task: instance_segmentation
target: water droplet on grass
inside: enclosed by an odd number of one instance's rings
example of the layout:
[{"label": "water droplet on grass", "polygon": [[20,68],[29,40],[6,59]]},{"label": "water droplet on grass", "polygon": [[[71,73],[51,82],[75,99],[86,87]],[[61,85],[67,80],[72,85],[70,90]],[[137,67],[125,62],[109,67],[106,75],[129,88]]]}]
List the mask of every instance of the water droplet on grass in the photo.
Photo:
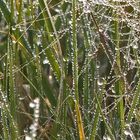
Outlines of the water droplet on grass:
[{"label": "water droplet on grass", "polygon": [[103,80],[99,79],[97,83],[100,87],[101,86],[103,85]]},{"label": "water droplet on grass", "polygon": [[111,138],[107,135],[108,136],[103,136],[103,140],[111,140]]},{"label": "water droplet on grass", "polygon": [[35,104],[31,102],[29,105],[29,107],[34,108],[35,106]]},{"label": "water droplet on grass", "polygon": [[14,40],[11,42],[14,44],[16,44],[16,41]]},{"label": "water droplet on grass", "polygon": [[26,135],[25,138],[25,140],[32,140],[32,138],[30,136]]},{"label": "water droplet on grass", "polygon": [[15,31],[17,29],[14,27],[12,27],[12,30]]},{"label": "water droplet on grass", "polygon": [[47,58],[43,60],[43,64],[48,64],[49,62]]},{"label": "water droplet on grass", "polygon": [[133,47],[134,49],[138,49],[138,45],[134,45]]}]

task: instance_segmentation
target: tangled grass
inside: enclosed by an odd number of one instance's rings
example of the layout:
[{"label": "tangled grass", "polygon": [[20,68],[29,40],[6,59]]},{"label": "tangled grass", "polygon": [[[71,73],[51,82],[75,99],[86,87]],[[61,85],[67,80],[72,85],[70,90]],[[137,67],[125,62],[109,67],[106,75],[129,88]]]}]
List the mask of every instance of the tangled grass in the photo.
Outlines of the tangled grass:
[{"label": "tangled grass", "polygon": [[139,115],[140,101],[139,97],[140,91],[140,23],[140,2],[137,0],[82,0],[77,1],[75,0],[70,1],[62,0],[14,0],[0,0],[0,94],[0,138],[6,140],[12,139],[14,140],[18,139],[35,140],[35,139],[44,140],[110,140],[130,139],[134,140],[140,138],[140,113]]}]

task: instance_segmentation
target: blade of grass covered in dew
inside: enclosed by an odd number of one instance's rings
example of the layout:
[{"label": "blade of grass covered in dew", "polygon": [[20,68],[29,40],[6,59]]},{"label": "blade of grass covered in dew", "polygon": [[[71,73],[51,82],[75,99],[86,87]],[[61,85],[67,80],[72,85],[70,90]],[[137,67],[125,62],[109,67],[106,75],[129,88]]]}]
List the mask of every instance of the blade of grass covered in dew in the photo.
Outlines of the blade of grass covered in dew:
[{"label": "blade of grass covered in dew", "polygon": [[[90,85],[89,76],[89,66],[87,66],[84,72],[84,77],[83,86],[84,100],[84,106],[87,110],[89,105],[88,106],[89,93],[90,95],[89,88],[89,83]],[[83,65],[89,65],[90,61],[89,63],[90,60],[88,59],[90,59],[88,55],[89,55],[89,51],[88,53],[90,47],[90,43],[88,38],[90,38],[89,33],[89,28],[85,28],[83,32],[84,32],[84,39],[85,53],[85,64]],[[86,25],[87,21],[88,21],[87,16],[86,14],[83,20],[83,17],[82,20],[82,24],[85,25]]]},{"label": "blade of grass covered in dew", "polygon": [[[46,51],[46,55],[53,70],[58,80],[60,80],[61,76],[61,71],[57,60],[54,54],[54,53],[51,48],[47,48]],[[48,12],[47,14],[46,7],[44,1],[45,0],[39,0],[39,5],[42,11],[44,19],[45,24],[45,28],[47,32],[48,33],[52,33],[53,31],[51,23],[48,17]],[[53,37],[50,36],[52,35],[48,34],[47,39],[48,37],[48,41],[50,44],[53,40]],[[45,48],[46,45],[46,41],[44,39],[44,43],[42,44]],[[56,46],[56,45],[57,44],[53,45]],[[46,36],[45,34],[44,36]]]},{"label": "blade of grass covered in dew", "polygon": [[78,52],[77,43],[77,30],[76,23],[77,25],[76,20],[76,5],[77,1],[76,0],[72,0],[72,40],[73,56],[72,64],[73,70],[72,68],[73,76],[73,88],[75,96],[75,102],[74,100],[75,106],[76,116],[78,128],[79,138],[81,140],[85,140],[84,128],[83,125],[80,109],[78,88],[78,57],[77,50]]},{"label": "blade of grass covered in dew", "polygon": [[[118,69],[115,69],[115,72],[116,76],[119,76],[121,72],[121,64],[120,60],[121,62],[120,52],[120,48],[119,44],[120,40],[119,29],[119,19],[117,13],[115,13],[114,28],[115,26],[114,32],[115,30],[114,40],[117,40],[115,41],[116,47],[115,45],[116,49],[116,63],[118,67]],[[124,118],[124,110],[125,110],[124,108],[123,97],[118,104],[118,109],[120,125],[121,133],[121,137],[123,140],[124,132],[125,121]],[[116,90],[116,94],[120,95],[118,96],[123,96],[124,92],[125,94],[125,88],[124,90],[125,86],[124,80],[121,76],[120,78],[121,79],[117,81],[115,85]],[[115,4],[117,4],[116,2]]]},{"label": "blade of grass covered in dew", "polygon": [[[13,64],[14,66],[13,58],[14,60],[13,56],[14,58],[13,54],[14,56],[13,48],[15,44],[13,42],[10,46],[10,36],[8,36],[8,43],[9,41],[7,48],[7,60],[8,68],[9,72],[8,70],[9,75],[9,79],[8,84],[9,82],[9,88],[8,86],[9,90],[9,93],[10,107],[11,114],[15,120],[16,121],[17,121],[16,114],[16,104],[17,104],[16,100],[15,91],[14,92],[15,86],[14,80],[15,78],[13,72]],[[11,13],[10,15],[12,20],[12,17],[14,17],[15,10],[14,9],[14,1],[12,0],[10,0],[10,9]],[[12,34],[12,25],[9,25],[10,34]],[[8,92],[8,89],[7,90]]]},{"label": "blade of grass covered in dew", "polygon": [[[59,92],[57,104],[56,114],[56,118],[57,120],[55,121],[62,121],[62,120],[64,117],[61,118],[60,116],[66,115],[66,113],[64,113],[65,108],[64,108],[60,110],[60,105],[64,99],[62,99],[66,97],[64,97],[64,93],[67,93],[63,91],[64,89],[64,85],[67,86],[63,83],[64,81],[65,76],[64,71],[64,67],[62,54],[61,47],[55,26],[54,22],[52,18],[51,13],[48,6],[47,2],[43,0],[39,0],[40,5],[41,9],[47,9],[45,10],[44,10],[43,14],[45,21],[45,26],[48,33],[50,32],[50,33],[54,33],[54,37],[52,37],[49,33],[48,35],[49,42],[53,41],[55,39],[57,43],[56,44],[55,43],[53,47],[55,51],[56,57],[54,55],[54,57],[59,64],[58,68],[59,68],[60,75],[58,81],[59,79]],[[47,56],[50,63],[50,66],[53,61],[50,61],[48,56],[48,52],[46,52],[46,56]],[[56,129],[53,131],[57,131],[58,128],[56,123]],[[51,52],[52,54],[54,53],[52,52]],[[54,133],[57,134],[57,133],[58,132]],[[57,56],[57,60],[56,58]],[[60,68],[61,66],[61,70]],[[59,118],[58,116],[59,114]],[[53,68],[53,65],[52,66]]]},{"label": "blade of grass covered in dew", "polygon": [[[3,81],[1,84],[0,90],[1,98],[2,102],[3,100],[3,105],[5,106],[2,106],[1,111],[1,116],[2,128],[3,128],[2,130],[3,136],[5,140],[9,140],[9,138],[10,140],[9,135],[10,137],[9,132],[8,120],[7,117],[8,119],[7,115],[8,115],[6,111],[6,107],[5,105],[7,102],[7,92],[2,93],[4,92],[2,91],[6,91],[7,84],[8,70],[6,60],[7,62],[7,58],[6,56],[4,60],[3,58],[3,62],[5,63],[5,68],[4,66],[3,72],[4,76]],[[4,46],[6,49],[8,45],[8,39],[6,39],[6,44]]]},{"label": "blade of grass covered in dew", "polygon": [[[57,42],[57,47],[56,45],[57,49],[56,47],[56,53],[58,53],[57,56],[58,54],[59,61],[61,68],[61,74],[59,88],[59,94],[57,104],[58,108],[57,109],[57,114],[61,113],[60,112],[60,107],[59,109],[60,105],[61,103],[62,105],[63,97],[63,83],[65,76],[64,71],[63,60],[61,46],[60,44],[58,35],[53,21],[49,8],[47,2],[44,1],[47,13],[48,13],[48,16],[50,20],[52,27],[52,29],[55,35],[55,39]],[[62,112],[61,114],[63,114]]]},{"label": "blade of grass covered in dew", "polygon": [[[15,72],[13,71],[14,67],[13,69],[14,63],[14,61],[13,54],[14,56],[13,47],[9,45],[7,51],[7,61],[8,65],[7,63],[8,67],[7,66],[8,70],[8,74],[9,73],[8,77],[7,81],[8,79],[8,85],[7,89],[8,87],[7,91],[9,95],[7,96],[9,96],[8,100],[9,98],[10,112],[13,119],[14,117],[14,122],[17,122],[17,111],[16,113],[17,107],[17,100],[18,102],[17,98],[18,100],[17,95],[15,89],[16,89],[15,80],[15,75],[13,73]],[[18,137],[17,132],[19,131],[14,129],[18,127],[16,126],[11,126],[11,137],[15,139],[19,138]],[[10,123],[12,124],[11,121]]]},{"label": "blade of grass covered in dew", "polygon": [[[14,80],[15,78],[13,74],[13,55],[12,57],[13,52],[10,50],[12,50],[12,46],[10,46],[11,42],[10,37],[8,34],[7,43],[7,57],[6,64],[5,77],[6,81],[5,79],[5,84],[4,86],[6,87],[4,87],[7,94],[9,107],[10,113],[9,111],[10,115],[7,116],[10,116],[11,115],[12,118],[15,118],[11,120],[9,117],[7,118],[9,121],[9,129],[11,129],[10,134],[14,139],[17,139],[18,135],[18,131],[16,123],[17,120],[16,115],[17,117],[16,106],[16,100],[15,89],[14,91],[15,87]],[[11,25],[13,24],[12,20],[11,20],[14,13],[14,9],[13,6],[14,8],[13,0],[11,0],[11,10],[12,10],[9,21],[9,28],[11,32]],[[6,9],[5,8],[6,14],[10,15],[8,13],[8,9]],[[3,6],[6,8],[6,5],[5,7],[3,2]],[[12,124],[14,123],[15,125]],[[11,122],[12,121],[14,122]]]},{"label": "blade of grass covered in dew", "polygon": [[[84,106],[85,108],[83,109],[89,110],[89,99],[91,99],[93,97],[90,93],[92,92],[90,88],[92,87],[90,79],[94,79],[92,74],[94,74],[94,68],[93,68],[91,63],[93,63],[90,61],[93,61],[92,57],[90,53],[91,48],[90,47],[91,39],[92,37],[90,36],[91,32],[91,28],[90,27],[87,23],[88,23],[88,16],[86,13],[83,17],[82,15],[82,24],[87,26],[85,26],[84,30],[83,28],[84,39],[85,53],[84,64],[82,70],[81,69],[80,74],[81,72],[84,74],[83,79],[83,87],[84,99],[83,97],[84,102]],[[89,134],[87,134],[89,138],[93,135],[91,133],[92,131],[89,124],[90,122],[91,124],[91,118],[90,113],[87,113],[86,119],[84,120],[84,124],[85,126],[89,126],[87,129],[88,133]],[[99,123],[94,123],[94,127],[95,126]],[[82,72],[82,71],[84,68],[85,70]],[[96,120],[96,117],[95,118]]]},{"label": "blade of grass covered in dew", "polygon": [[5,99],[5,101],[4,101],[6,105],[3,107],[5,107],[3,111],[6,111],[4,112],[6,119],[7,117],[7,126],[5,127],[8,127],[8,132],[9,136],[15,138],[13,139],[17,139],[18,137],[18,130],[16,121],[18,120],[15,119],[16,111],[16,107],[15,103],[16,103],[14,88],[13,83],[13,70],[11,66],[12,66],[12,64],[10,60],[11,60],[11,56],[10,47],[12,47],[8,44],[10,44],[10,38],[7,38],[7,56],[5,64],[6,64],[5,68],[4,72],[5,70],[4,76],[5,74],[4,78],[3,89],[5,91],[5,95],[3,95]]}]

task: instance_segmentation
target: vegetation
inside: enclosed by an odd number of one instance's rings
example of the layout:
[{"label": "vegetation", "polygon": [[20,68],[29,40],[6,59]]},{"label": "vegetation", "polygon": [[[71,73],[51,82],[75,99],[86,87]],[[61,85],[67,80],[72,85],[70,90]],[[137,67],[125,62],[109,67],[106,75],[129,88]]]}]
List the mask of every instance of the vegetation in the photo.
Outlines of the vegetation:
[{"label": "vegetation", "polygon": [[130,139],[135,140],[140,138],[140,97],[140,39],[140,4],[139,0],[81,0],[72,0],[70,1],[62,0],[0,0],[0,92],[0,139],[9,140],[23,139],[30,140],[102,140],[121,140]]}]

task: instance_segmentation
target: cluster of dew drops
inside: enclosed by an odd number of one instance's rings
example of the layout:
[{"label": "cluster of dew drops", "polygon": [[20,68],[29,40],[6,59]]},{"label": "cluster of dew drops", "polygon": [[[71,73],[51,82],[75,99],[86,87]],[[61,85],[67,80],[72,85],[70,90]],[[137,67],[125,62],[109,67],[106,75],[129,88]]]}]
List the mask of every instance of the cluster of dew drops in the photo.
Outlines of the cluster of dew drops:
[{"label": "cluster of dew drops", "polygon": [[40,102],[39,98],[35,98],[33,101],[33,103],[32,101],[29,105],[30,108],[34,109],[34,113],[33,116],[34,116],[33,123],[30,125],[29,130],[31,131],[28,132],[24,132],[27,133],[25,137],[26,140],[32,140],[32,138],[36,138],[37,134],[37,132],[39,124],[39,112]]}]

